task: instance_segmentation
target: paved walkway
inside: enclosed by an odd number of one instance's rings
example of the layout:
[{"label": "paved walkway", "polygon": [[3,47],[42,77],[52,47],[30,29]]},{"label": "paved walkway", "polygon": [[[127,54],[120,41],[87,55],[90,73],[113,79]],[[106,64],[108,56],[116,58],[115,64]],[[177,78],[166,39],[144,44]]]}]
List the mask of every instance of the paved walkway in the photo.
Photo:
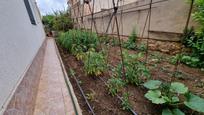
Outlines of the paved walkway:
[{"label": "paved walkway", "polygon": [[39,85],[35,108],[34,115],[75,115],[74,107],[67,87],[65,82],[63,73],[62,68],[60,64],[60,62],[56,52],[54,40],[50,38],[47,39],[47,44],[45,54],[45,58],[44,62],[43,69]]}]

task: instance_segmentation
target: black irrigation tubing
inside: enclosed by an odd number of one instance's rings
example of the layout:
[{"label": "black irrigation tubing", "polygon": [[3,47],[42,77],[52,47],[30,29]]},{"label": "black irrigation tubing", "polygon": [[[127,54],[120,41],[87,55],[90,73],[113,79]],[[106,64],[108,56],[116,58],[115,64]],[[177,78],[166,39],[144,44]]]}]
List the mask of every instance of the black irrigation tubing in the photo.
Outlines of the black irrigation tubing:
[{"label": "black irrigation tubing", "polygon": [[[136,112],[131,108],[129,108],[129,111],[134,115],[138,115],[137,112]],[[108,85],[103,78],[99,77],[100,80],[107,86]],[[123,101],[122,97],[120,97],[117,93],[116,96],[121,102]]]},{"label": "black irrigation tubing", "polygon": [[92,114],[92,115],[96,115],[94,111],[86,97],[83,90],[80,85],[78,80],[75,75],[73,77],[75,80],[80,91],[88,107]]},{"label": "black irrigation tubing", "polygon": [[[85,101],[87,106],[88,106],[89,109],[92,114],[92,115],[96,115],[88,100],[87,99],[85,94],[81,86],[80,85],[79,81],[75,75],[71,75],[74,79],[77,84],[78,89],[79,87],[80,92],[82,95]],[[71,69],[72,68],[68,65],[66,66],[69,66],[67,67]]]}]

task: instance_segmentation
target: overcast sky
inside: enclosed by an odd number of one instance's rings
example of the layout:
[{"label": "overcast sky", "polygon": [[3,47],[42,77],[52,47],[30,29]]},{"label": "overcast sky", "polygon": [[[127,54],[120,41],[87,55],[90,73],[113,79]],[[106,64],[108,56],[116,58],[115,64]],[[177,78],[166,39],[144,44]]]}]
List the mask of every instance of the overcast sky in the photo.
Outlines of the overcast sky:
[{"label": "overcast sky", "polygon": [[42,15],[44,15],[52,13],[53,11],[54,9],[54,11],[59,10],[65,10],[63,9],[67,8],[67,0],[37,0],[37,3]]}]

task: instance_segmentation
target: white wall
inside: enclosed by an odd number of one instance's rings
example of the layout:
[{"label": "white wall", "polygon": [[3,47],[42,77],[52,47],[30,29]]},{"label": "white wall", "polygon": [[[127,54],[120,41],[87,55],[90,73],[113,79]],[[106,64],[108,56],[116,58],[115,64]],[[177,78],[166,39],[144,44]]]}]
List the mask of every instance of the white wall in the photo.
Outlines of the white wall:
[{"label": "white wall", "polygon": [[23,77],[24,73],[31,63],[36,54],[39,49],[45,38],[45,34],[41,22],[40,17],[37,10],[35,5],[34,0],[30,0],[32,5],[31,6],[33,10],[34,15],[36,18],[37,25],[32,25],[31,23],[23,0],[0,0],[0,108],[0,112],[2,107],[5,103],[17,85],[18,81]]}]

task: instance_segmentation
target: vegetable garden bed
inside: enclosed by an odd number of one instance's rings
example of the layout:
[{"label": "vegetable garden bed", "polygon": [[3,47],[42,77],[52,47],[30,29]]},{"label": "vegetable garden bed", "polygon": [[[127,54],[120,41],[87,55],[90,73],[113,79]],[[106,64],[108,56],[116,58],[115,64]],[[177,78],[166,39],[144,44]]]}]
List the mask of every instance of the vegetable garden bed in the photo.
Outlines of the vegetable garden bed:
[{"label": "vegetable garden bed", "polygon": [[[84,115],[88,115],[91,114],[77,86],[76,82],[73,77],[73,73],[75,75],[79,82],[86,95],[86,98],[89,100],[90,104],[94,110],[95,114],[100,115],[112,115],[110,114],[118,115],[122,115],[133,114],[130,112],[130,108],[135,111],[139,115],[158,115],[162,113],[162,109],[168,108],[170,109],[175,108],[174,106],[169,108],[168,104],[152,104],[148,99],[143,96],[147,93],[147,89],[143,85],[144,82],[151,80],[158,80],[169,83],[173,82],[177,82],[185,84],[188,87],[189,91],[202,97],[204,93],[203,86],[204,88],[204,76],[203,72],[198,69],[187,67],[186,65],[180,64],[176,72],[174,71],[175,65],[170,63],[171,57],[170,55],[159,53],[161,52],[149,51],[148,56],[148,60],[146,64],[136,65],[142,67],[138,69],[143,69],[144,71],[140,73],[140,75],[147,74],[151,76],[151,78],[139,78],[141,82],[135,81],[137,82],[126,81],[127,78],[119,77],[121,79],[113,79],[118,78],[117,68],[121,62],[120,47],[116,45],[111,45],[106,52],[107,59],[106,63],[108,67],[105,70],[93,73],[90,76],[84,69],[86,66],[86,61],[82,61],[84,56],[80,54],[80,51],[76,50],[79,54],[73,53],[73,50],[68,51],[67,48],[63,47],[58,43],[58,47],[66,68],[69,74],[70,79],[75,91],[78,100]],[[137,50],[129,50],[121,49],[125,52],[124,57],[129,57],[131,62],[131,56],[138,56],[141,51]],[[187,107],[183,105],[177,105],[185,114],[189,114],[196,115],[203,114],[191,110]],[[106,47],[106,43],[110,43],[110,41],[103,42],[105,41],[101,40],[102,44],[98,44],[96,48],[99,52],[101,48]],[[144,56],[140,56],[134,61],[144,62]],[[113,84],[117,84],[121,81],[125,81],[125,85],[120,85],[116,86]],[[123,99],[122,103],[115,95],[115,93]],[[127,65],[126,70],[126,74],[131,74],[131,72],[127,73],[128,72]],[[90,58],[91,53],[87,53],[88,57]],[[113,89],[118,86],[117,91]],[[182,101],[184,97],[182,95],[181,99]],[[149,73],[145,70],[148,69]],[[87,61],[91,64],[92,62]],[[166,111],[164,109],[163,113]],[[177,95],[179,96],[179,92]],[[102,78],[103,80],[99,79]]]}]

